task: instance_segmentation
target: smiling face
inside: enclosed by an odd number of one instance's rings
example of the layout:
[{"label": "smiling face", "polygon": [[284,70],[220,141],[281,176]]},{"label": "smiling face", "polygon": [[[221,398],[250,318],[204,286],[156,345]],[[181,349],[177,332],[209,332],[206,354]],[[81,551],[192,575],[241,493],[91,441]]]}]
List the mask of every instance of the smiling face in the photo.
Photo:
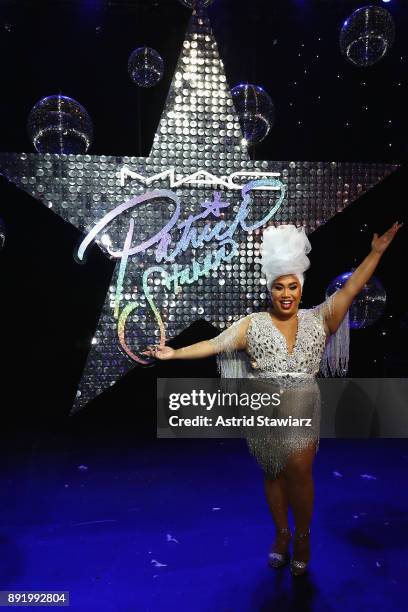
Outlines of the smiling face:
[{"label": "smiling face", "polygon": [[298,277],[294,275],[283,275],[274,280],[271,287],[271,297],[273,309],[276,314],[286,318],[291,315],[297,312],[301,298],[302,292],[302,288]]}]

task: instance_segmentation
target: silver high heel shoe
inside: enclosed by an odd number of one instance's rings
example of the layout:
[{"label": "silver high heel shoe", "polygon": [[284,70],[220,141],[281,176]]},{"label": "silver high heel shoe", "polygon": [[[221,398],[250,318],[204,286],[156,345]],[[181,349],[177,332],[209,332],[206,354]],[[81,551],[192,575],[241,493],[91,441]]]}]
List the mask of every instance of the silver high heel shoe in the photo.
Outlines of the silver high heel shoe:
[{"label": "silver high heel shoe", "polygon": [[[289,553],[281,553],[270,551],[268,558],[268,562],[269,566],[275,568],[279,568],[285,565],[289,560]],[[281,528],[276,530],[276,534],[289,534],[288,546],[291,538],[291,533],[289,528]]]},{"label": "silver high heel shoe", "polygon": [[[290,567],[292,575],[297,576],[303,575],[306,571],[308,566],[308,562],[292,559],[290,563]],[[305,531],[301,532],[295,530],[295,537],[294,535],[295,540],[304,538],[310,535],[310,528]]]}]

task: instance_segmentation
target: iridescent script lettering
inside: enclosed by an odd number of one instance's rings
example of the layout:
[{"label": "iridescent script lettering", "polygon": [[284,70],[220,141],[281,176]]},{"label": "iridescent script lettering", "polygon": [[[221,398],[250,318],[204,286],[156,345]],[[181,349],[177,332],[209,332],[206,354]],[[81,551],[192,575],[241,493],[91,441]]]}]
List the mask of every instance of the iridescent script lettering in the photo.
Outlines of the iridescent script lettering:
[{"label": "iridescent script lettering", "polygon": [[[115,293],[114,317],[118,319],[118,336],[120,344],[128,356],[140,363],[147,363],[129,348],[125,339],[126,322],[129,316],[140,304],[130,301],[120,312],[120,303],[129,256],[145,253],[148,248],[156,245],[155,257],[157,265],[145,269],[142,278],[143,291],[160,329],[160,343],[165,343],[165,326],[150,289],[154,276],[159,274],[166,289],[177,294],[183,284],[191,284],[219,267],[222,262],[229,262],[238,255],[238,246],[233,237],[238,228],[248,232],[262,227],[273,217],[282,204],[287,188],[279,179],[265,178],[250,182],[242,188],[242,200],[235,218],[228,222],[221,218],[222,210],[228,208],[229,204],[221,201],[221,193],[215,192],[213,201],[202,203],[203,211],[180,222],[181,206],[179,197],[172,190],[157,190],[137,196],[115,208],[102,218],[88,234],[78,248],[77,257],[79,261],[83,261],[86,250],[93,241],[109,224],[126,211],[147,202],[170,200],[176,205],[173,215],[160,231],[137,246],[133,246],[134,220],[130,219],[129,226],[122,250],[116,251],[107,246],[108,251],[112,257],[121,259]],[[248,224],[247,219],[250,213],[250,193],[252,189],[262,189],[262,187],[278,191],[279,195],[273,206],[262,219]],[[198,249],[209,243],[214,244],[214,250],[204,258],[202,264],[193,257],[189,265],[182,267],[177,263],[177,256],[189,249]],[[219,219],[215,224],[208,222],[198,228],[194,224],[209,217]],[[175,228],[180,234],[175,247],[171,250],[172,232]]]}]

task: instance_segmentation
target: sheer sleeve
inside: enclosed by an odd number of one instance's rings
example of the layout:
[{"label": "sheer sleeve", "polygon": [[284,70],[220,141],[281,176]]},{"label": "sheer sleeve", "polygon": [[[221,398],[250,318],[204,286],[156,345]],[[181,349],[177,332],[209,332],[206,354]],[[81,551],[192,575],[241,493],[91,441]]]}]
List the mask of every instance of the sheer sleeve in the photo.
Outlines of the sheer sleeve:
[{"label": "sheer sleeve", "polygon": [[228,328],[216,337],[208,341],[218,350],[216,355],[218,370],[222,378],[247,378],[252,369],[250,365],[249,358],[245,351],[238,348],[239,341],[242,335],[247,333],[251,320],[252,314],[245,317],[235,322]]},{"label": "sheer sleeve", "polygon": [[[329,335],[322,358],[320,368],[320,372],[324,377],[335,376],[347,376],[349,361],[349,345],[350,341],[349,326],[349,313],[348,310],[337,331],[333,334]],[[320,320],[325,329],[327,329],[327,318],[332,315],[337,292],[337,290],[321,304],[313,309],[316,315]]]}]

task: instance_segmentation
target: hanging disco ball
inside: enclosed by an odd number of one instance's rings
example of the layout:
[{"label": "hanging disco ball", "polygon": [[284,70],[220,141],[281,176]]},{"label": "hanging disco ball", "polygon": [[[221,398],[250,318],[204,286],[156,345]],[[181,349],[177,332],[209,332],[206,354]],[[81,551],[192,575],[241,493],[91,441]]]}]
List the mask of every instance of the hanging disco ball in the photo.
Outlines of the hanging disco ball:
[{"label": "hanging disco ball", "polygon": [[350,62],[360,67],[371,66],[380,60],[387,52],[391,47],[395,38],[395,27],[393,19],[391,15],[385,8],[376,6],[367,6],[358,9],[345,21],[340,34],[340,47],[343,54]]},{"label": "hanging disco ball", "polygon": [[147,47],[141,47],[133,51],[129,57],[128,64],[128,72],[131,79],[136,85],[147,88],[155,85],[162,79],[164,71],[164,63],[159,53],[154,49]]},{"label": "hanging disco ball", "polygon": [[4,222],[2,218],[0,218],[0,251],[4,249],[6,238],[6,227]]},{"label": "hanging disco ball", "polygon": [[[353,301],[350,308],[349,313],[350,328],[355,329],[359,329],[371,326],[381,317],[385,309],[386,301],[386,292],[379,280],[373,275]],[[326,297],[330,296],[338,289],[342,288],[354,271],[350,271],[342,274],[335,278],[329,285],[326,291]]]},{"label": "hanging disco ball", "polygon": [[198,8],[205,8],[211,5],[214,1],[215,0],[180,0],[178,1],[186,7],[187,7],[191,9]]},{"label": "hanging disco ball", "polygon": [[61,95],[53,95],[42,99],[34,106],[30,112],[28,120],[28,133],[35,148],[39,153],[68,154],[83,154],[87,152],[92,142],[93,136],[93,126],[90,116],[83,106],[71,98]]},{"label": "hanging disco ball", "polygon": [[266,93],[262,87],[251,84],[240,84],[232,89],[231,94],[238,116],[245,141],[249,145],[254,145],[259,143],[269,134],[274,122],[274,106],[269,94]]}]

